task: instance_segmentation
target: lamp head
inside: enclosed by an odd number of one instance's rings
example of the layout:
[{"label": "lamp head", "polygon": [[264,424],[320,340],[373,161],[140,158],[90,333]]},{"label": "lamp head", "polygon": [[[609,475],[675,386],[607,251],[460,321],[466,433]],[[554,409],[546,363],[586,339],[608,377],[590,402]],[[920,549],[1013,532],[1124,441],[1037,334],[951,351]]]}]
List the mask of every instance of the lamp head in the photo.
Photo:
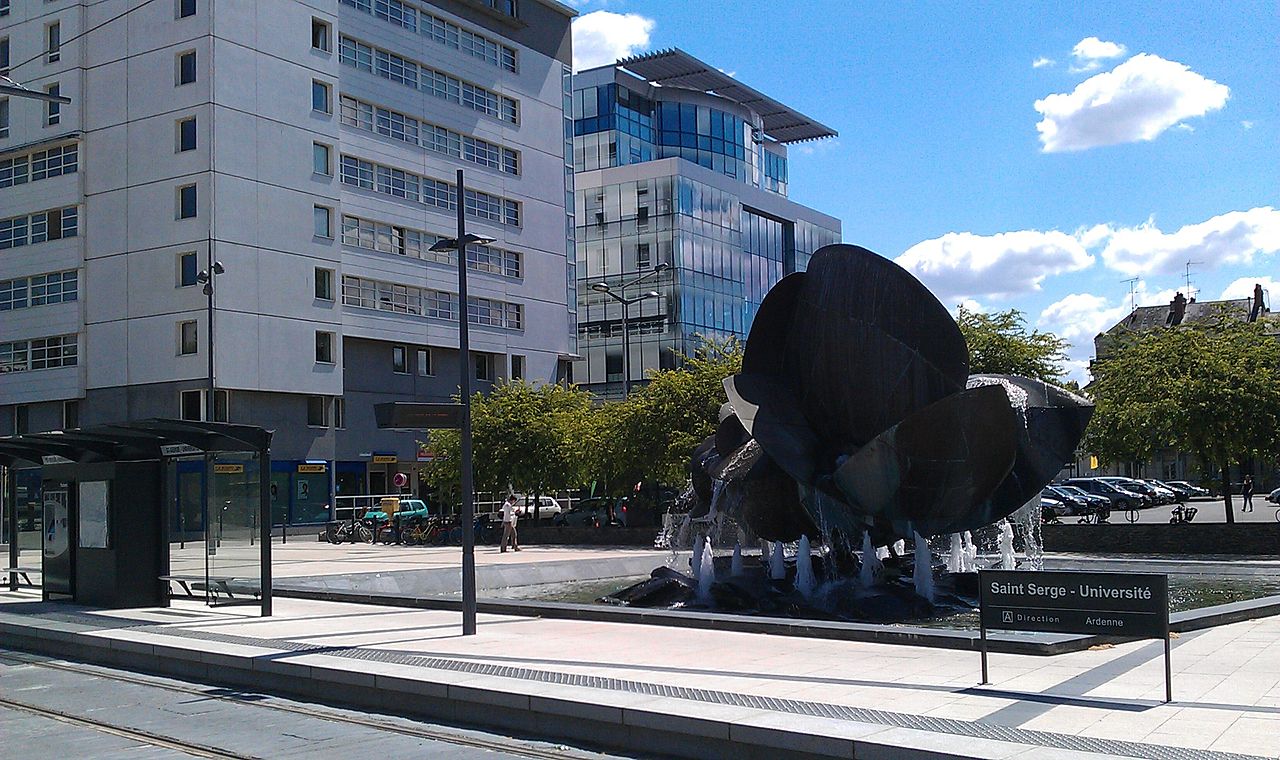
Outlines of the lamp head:
[{"label": "lamp head", "polygon": [[670,269],[670,264],[664,262],[656,264],[653,268],[653,272],[663,272]]},{"label": "lamp head", "polygon": [[607,284],[602,282],[600,283],[595,283],[590,286],[592,290],[603,293],[607,293],[611,292],[611,287]]},{"label": "lamp head", "polygon": [[487,245],[496,241],[496,238],[490,236],[471,234],[466,234],[463,239],[464,243],[470,245],[470,244]]},{"label": "lamp head", "polygon": [[215,261],[213,265],[213,271],[215,275],[219,275],[224,274],[225,270],[221,262]]},{"label": "lamp head", "polygon": [[440,252],[453,251],[457,250],[457,242],[456,238],[441,238],[428,249],[433,252]]},{"label": "lamp head", "polygon": [[656,291],[650,291],[644,294],[643,294],[642,298],[648,299],[651,298],[656,298],[661,295]]}]

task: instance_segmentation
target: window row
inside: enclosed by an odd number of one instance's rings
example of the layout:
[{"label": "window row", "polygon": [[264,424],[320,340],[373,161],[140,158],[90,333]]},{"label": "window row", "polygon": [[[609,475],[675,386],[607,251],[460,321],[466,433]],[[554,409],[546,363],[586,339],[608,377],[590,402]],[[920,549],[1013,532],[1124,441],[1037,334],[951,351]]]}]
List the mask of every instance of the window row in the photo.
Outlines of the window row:
[{"label": "window row", "polygon": [[[350,306],[452,320],[457,320],[457,295],[446,291],[402,285],[351,276],[343,276],[343,304]],[[479,297],[468,297],[468,323],[517,330],[523,329],[523,305]]]},{"label": "window row", "polygon": [[[415,349],[416,371],[419,376],[434,376],[433,354],[430,348],[425,347]],[[409,348],[404,345],[392,345],[392,368],[394,373],[401,374],[410,374],[409,355]]]},{"label": "window row", "polygon": [[45,338],[7,342],[0,342],[0,373],[18,372],[76,366],[78,355],[77,335],[64,335]]},{"label": "window row", "polygon": [[[343,215],[342,244],[376,251],[413,257],[452,265],[456,265],[456,251],[430,251],[431,246],[445,237],[417,230],[377,222],[348,215]],[[517,278],[522,276],[522,257],[520,253],[482,245],[471,244],[467,246],[468,269]]]},{"label": "window row", "polygon": [[[12,434],[17,435],[24,435],[32,432],[30,421],[30,405],[13,405],[12,410]],[[79,420],[80,404],[78,399],[62,401],[62,423],[61,430],[70,430],[79,428]]]},{"label": "window row", "polygon": [[467,136],[440,126],[424,122],[399,112],[377,106],[343,95],[340,100],[340,123],[420,146],[431,151],[467,160],[476,164],[515,175],[519,173],[519,154],[515,151],[482,139]]},{"label": "window row", "polygon": [[0,280],[0,312],[76,301],[78,297],[78,275],[76,270],[63,271],[7,280]]},{"label": "window row", "polygon": [[78,172],[78,145],[71,144],[0,160],[0,189]]},{"label": "window row", "polygon": [[0,219],[0,250],[23,246],[53,240],[76,237],[78,233],[78,206],[71,206],[9,218]]},{"label": "window row", "polygon": [[[307,426],[328,428],[332,419],[332,426],[337,429],[345,429],[345,399],[341,397],[333,397],[315,395],[307,397]],[[332,409],[332,418],[329,413]]]},{"label": "window row", "polygon": [[518,123],[518,106],[515,100],[469,83],[406,58],[343,36],[339,42],[339,62],[381,77],[422,91],[439,98],[453,102],[503,121]]},{"label": "window row", "polygon": [[[421,176],[410,172],[344,155],[341,159],[341,182],[349,185],[447,210],[456,210],[457,198],[456,187],[450,183]],[[467,214],[477,218],[515,226],[520,225],[520,206],[519,202],[468,188],[465,192],[465,209]]]},{"label": "window row", "polygon": [[399,0],[339,0],[344,4],[406,29],[420,33],[436,42],[461,51],[495,66],[513,72],[517,71],[515,50],[479,34],[473,33],[431,13]]}]

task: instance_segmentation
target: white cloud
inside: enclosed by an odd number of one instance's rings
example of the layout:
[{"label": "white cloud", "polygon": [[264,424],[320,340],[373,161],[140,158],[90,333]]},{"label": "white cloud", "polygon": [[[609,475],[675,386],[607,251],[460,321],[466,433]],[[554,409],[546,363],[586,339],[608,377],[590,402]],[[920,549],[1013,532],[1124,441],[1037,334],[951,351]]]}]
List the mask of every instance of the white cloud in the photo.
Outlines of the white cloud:
[{"label": "white cloud", "polygon": [[[1114,300],[1089,293],[1072,293],[1046,307],[1037,318],[1036,328],[1050,332],[1070,342],[1066,366],[1068,377],[1084,384],[1089,380],[1087,369],[1089,361],[1094,355],[1094,337],[1120,321],[1132,311],[1130,296],[1126,292]],[[1168,289],[1152,293],[1147,290],[1146,282],[1136,283],[1133,300],[1138,306],[1168,304],[1177,291]]]},{"label": "white cloud", "polygon": [[910,271],[944,301],[982,296],[999,298],[1039,291],[1041,283],[1047,276],[1085,269],[1093,264],[1094,259],[1074,236],[1062,232],[1026,230],[983,236],[967,232],[946,234],[939,238],[923,241],[913,246],[896,259],[897,263]]},{"label": "white cloud", "polygon": [[1254,125],[1254,122],[1249,120],[1242,120],[1240,123],[1243,128],[1247,130],[1252,129]]},{"label": "white cloud", "polygon": [[1037,69],[1048,66],[1053,66],[1056,62],[1052,59],[1042,56],[1035,59],[1032,63],[1032,67]]},{"label": "white cloud", "polygon": [[1223,108],[1229,96],[1229,88],[1193,72],[1185,65],[1148,54],[1138,54],[1111,71],[1095,75],[1081,83],[1070,93],[1055,93],[1035,102],[1034,107],[1044,118],[1036,125],[1045,152],[1077,151],[1101,146],[1152,140],[1182,120]]},{"label": "white cloud", "polygon": [[1188,124],[1184,123],[1180,123],[1175,126],[1176,129],[1189,133],[1195,133],[1195,128]]},{"label": "white cloud", "polygon": [[1079,72],[1095,70],[1100,67],[1102,60],[1119,57],[1126,52],[1126,47],[1118,43],[1103,41],[1096,37],[1091,36],[1083,39],[1074,46],[1071,53],[1076,62],[1070,69],[1074,72]]},{"label": "white cloud", "polygon": [[1228,212],[1197,224],[1187,225],[1173,232],[1164,233],[1150,220],[1138,227],[1118,228],[1107,226],[1094,227],[1085,233],[1094,247],[1106,241],[1100,255],[1107,266],[1117,271],[1131,275],[1178,273],[1187,261],[1194,261],[1210,267],[1231,264],[1251,264],[1255,257],[1269,256],[1280,250],[1280,211],[1270,207],[1260,207],[1245,211]]},{"label": "white cloud", "polygon": [[620,14],[602,10],[598,10],[579,17],[572,22],[574,71],[578,71],[614,63],[617,59],[627,57],[647,49],[655,22],[651,19],[635,13]]},{"label": "white cloud", "polygon": [[1276,305],[1272,298],[1280,298],[1280,280],[1267,276],[1256,276],[1252,277],[1244,277],[1236,279],[1225,288],[1220,296],[1220,300],[1252,298],[1255,284],[1261,284],[1266,294],[1265,301],[1268,307],[1275,309]]}]

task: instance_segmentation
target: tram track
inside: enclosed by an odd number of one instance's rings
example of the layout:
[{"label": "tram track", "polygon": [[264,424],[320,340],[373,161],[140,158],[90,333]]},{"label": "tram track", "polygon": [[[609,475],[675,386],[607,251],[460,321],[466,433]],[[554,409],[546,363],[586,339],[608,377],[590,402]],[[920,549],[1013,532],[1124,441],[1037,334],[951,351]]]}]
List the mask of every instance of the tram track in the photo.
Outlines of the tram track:
[{"label": "tram track", "polygon": [[[229,703],[239,706],[258,708],[339,724],[465,747],[549,760],[593,760],[603,755],[568,747],[544,748],[513,740],[490,739],[462,733],[402,724],[339,712],[333,709],[311,706],[303,707],[285,703],[273,695],[254,692],[228,692],[224,686],[187,686],[167,680],[127,674],[111,669],[46,659],[12,651],[5,651],[0,654],[0,662],[49,669]],[[199,757],[261,760],[255,756],[240,754],[217,747],[187,741],[27,703],[0,694],[0,706],[100,731],[154,746],[172,749]]]}]

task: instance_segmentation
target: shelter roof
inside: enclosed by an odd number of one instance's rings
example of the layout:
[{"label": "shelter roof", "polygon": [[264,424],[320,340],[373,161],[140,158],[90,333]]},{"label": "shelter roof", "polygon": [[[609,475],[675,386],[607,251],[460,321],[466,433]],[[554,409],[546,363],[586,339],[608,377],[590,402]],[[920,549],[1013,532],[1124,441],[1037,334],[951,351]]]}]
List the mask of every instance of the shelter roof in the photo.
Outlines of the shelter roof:
[{"label": "shelter roof", "polygon": [[164,419],[143,420],[99,425],[71,430],[0,437],[0,465],[13,466],[21,462],[41,464],[46,456],[57,457],[74,462],[98,462],[158,459],[181,454],[203,452],[212,453],[258,451],[269,449],[272,432],[256,426],[238,424]]},{"label": "shelter roof", "polygon": [[755,90],[721,71],[679,49],[668,49],[617,60],[616,65],[656,85],[711,93],[735,102],[761,116],[765,133],[779,143],[790,143],[838,136],[836,131]]}]

